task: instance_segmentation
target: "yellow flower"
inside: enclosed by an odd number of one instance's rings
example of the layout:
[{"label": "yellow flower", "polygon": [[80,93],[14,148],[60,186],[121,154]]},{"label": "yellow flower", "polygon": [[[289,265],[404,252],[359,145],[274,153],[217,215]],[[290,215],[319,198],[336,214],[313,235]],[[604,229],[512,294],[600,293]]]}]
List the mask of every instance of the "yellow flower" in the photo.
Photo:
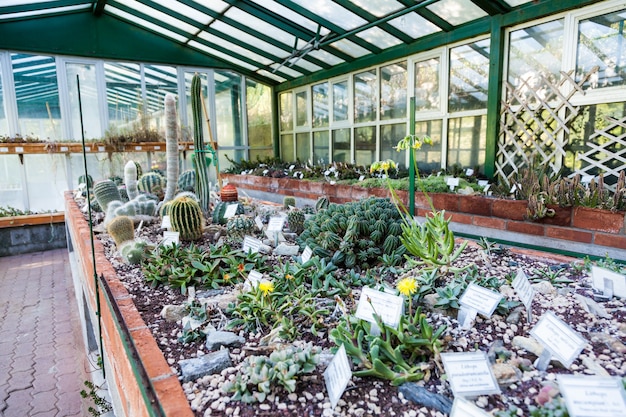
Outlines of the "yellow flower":
[{"label": "yellow flower", "polygon": [[382,161],[381,168],[382,170],[387,171],[389,170],[389,163],[388,161],[384,161],[383,163]]},{"label": "yellow flower", "polygon": [[272,282],[267,280],[262,280],[258,285],[259,289],[262,291],[265,296],[274,291],[274,286]]},{"label": "yellow flower", "polygon": [[223,275],[223,279],[226,283],[227,282],[229,281],[231,277],[230,278],[230,274],[225,274]]},{"label": "yellow flower", "polygon": [[403,279],[398,282],[397,287],[398,291],[403,295],[408,297],[416,292],[418,287],[417,283],[415,279],[416,278],[408,277]]},{"label": "yellow flower", "polygon": [[414,148],[412,149],[416,149],[416,150],[421,148],[422,146],[422,142],[418,141],[420,140],[415,140],[412,147]]},{"label": "yellow flower", "polygon": [[425,136],[423,140],[424,143],[430,145],[434,144],[433,143],[433,141],[431,137],[427,136]]},{"label": "yellow flower", "polygon": [[294,276],[290,274],[286,274],[285,277],[285,279],[289,280],[293,280],[294,278]]}]

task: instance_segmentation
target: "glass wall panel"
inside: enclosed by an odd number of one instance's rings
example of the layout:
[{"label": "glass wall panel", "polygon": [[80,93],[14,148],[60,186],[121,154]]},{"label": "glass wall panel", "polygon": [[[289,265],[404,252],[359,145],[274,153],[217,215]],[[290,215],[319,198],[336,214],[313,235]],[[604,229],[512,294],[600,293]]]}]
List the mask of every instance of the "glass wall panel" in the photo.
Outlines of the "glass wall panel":
[{"label": "glass wall panel", "polygon": [[[248,142],[251,149],[260,148],[264,151],[258,150],[256,152],[269,152],[273,155],[273,148],[271,122],[272,118],[272,98],[271,89],[265,85],[246,78],[246,101],[247,113],[248,135]],[[250,159],[254,160],[251,154]]]},{"label": "glass wall panel", "polygon": [[449,88],[448,108],[450,112],[483,109],[487,106],[488,77],[489,65],[489,51],[490,41],[487,39],[467,45],[452,48],[450,52],[450,65]]},{"label": "glass wall panel", "polygon": [[340,82],[333,83],[333,121],[337,122],[344,121],[348,120],[349,97],[348,92],[348,81],[342,81]]},{"label": "glass wall panel", "polygon": [[[247,158],[247,153],[245,149],[229,149],[218,152],[219,165],[220,171],[229,168],[231,164],[226,157],[226,155],[234,161],[239,162]],[[216,170],[213,164],[208,168],[209,176],[209,180],[213,185],[217,184],[217,177]]]},{"label": "glass wall panel", "polygon": [[0,70],[0,136],[8,136],[9,132],[8,127],[8,122],[4,102],[4,96],[2,80],[2,73]]},{"label": "glass wall panel", "polygon": [[288,162],[295,161],[295,151],[294,134],[285,134],[280,136],[280,156],[283,161]]},{"label": "glass wall panel", "polygon": [[366,127],[361,127],[355,128],[355,162],[359,165],[368,166],[376,161],[376,128],[373,126],[368,126]]},{"label": "glass wall panel", "polygon": [[624,66],[626,62],[626,51],[624,27],[626,20],[626,9],[612,13],[581,20],[578,27],[578,43],[576,73],[578,81],[595,66],[599,66],[599,70],[584,84],[584,89],[589,89],[622,85],[626,83],[626,74]]},{"label": "glass wall panel", "polygon": [[367,71],[354,75],[354,122],[357,123],[376,121],[377,117],[376,117],[378,105],[378,82],[375,68],[374,70]]},{"label": "glass wall panel", "polygon": [[247,158],[251,161],[264,160],[267,158],[270,158],[274,157],[274,153],[273,149],[262,149],[264,148],[259,149],[251,148],[249,151],[249,158]]},{"label": "glass wall panel", "polygon": [[160,132],[164,137],[165,133],[164,102],[164,98],[167,93],[173,93],[177,98],[178,92],[177,71],[175,67],[159,65],[144,64],[144,75],[146,91],[146,116],[149,120],[150,128]]},{"label": "glass wall panel", "polygon": [[508,64],[508,81],[517,88],[518,98],[510,98],[511,104],[516,104],[521,100],[525,102],[532,102],[537,100],[533,93],[541,97],[547,94],[547,83],[554,83],[559,79],[562,61],[564,26],[562,19],[510,32],[510,42]]},{"label": "glass wall panel", "polygon": [[475,172],[484,172],[485,153],[486,143],[486,115],[480,116],[456,118],[449,119],[448,132],[448,142],[447,165],[447,169],[460,168],[465,169],[470,168],[475,169]]},{"label": "glass wall panel", "polygon": [[407,63],[404,61],[399,63],[381,67],[381,73],[380,120],[386,120],[406,117],[407,111]]},{"label": "glass wall panel", "polygon": [[344,129],[338,129],[332,131],[332,162],[351,162],[352,160],[350,153],[350,129],[346,128]]},{"label": "glass wall panel", "polygon": [[381,141],[380,160],[392,159],[398,164],[403,167],[405,166],[405,156],[401,153],[397,152],[395,148],[399,141],[405,137],[407,133],[405,123],[386,125],[381,126]]},{"label": "glass wall panel", "polygon": [[312,128],[327,127],[329,124],[329,83],[326,82],[312,86],[313,110]]},{"label": "glass wall panel", "polygon": [[32,136],[41,139],[58,140],[62,139],[62,131],[56,68],[54,57],[12,53],[11,57],[19,122],[19,133],[23,136]]},{"label": "glass wall panel", "polygon": [[24,197],[25,192],[22,187],[22,180],[20,159],[18,155],[0,155],[0,206],[5,207],[12,207],[21,210],[25,210]]},{"label": "glass wall panel", "polygon": [[296,134],[296,159],[301,162],[310,162],[311,156],[310,134],[308,133],[300,133]]},{"label": "glass wall panel", "polygon": [[296,127],[304,127],[308,126],[308,100],[307,95],[308,97],[307,91],[301,91],[296,94]]},{"label": "glass wall panel", "polygon": [[313,164],[327,164],[330,162],[329,153],[329,131],[325,131],[313,132]]},{"label": "glass wall panel", "polygon": [[432,139],[433,143],[432,145],[424,145],[416,152],[415,157],[418,167],[419,172],[423,174],[425,173],[438,172],[441,168],[441,159],[442,155],[441,151],[442,143],[442,130],[443,124],[442,120],[429,120],[431,121],[416,122],[415,134],[420,137],[428,136]]},{"label": "glass wall panel", "polygon": [[415,112],[425,110],[437,110],[440,106],[439,81],[440,58],[435,58],[415,63],[415,89],[414,93],[415,101]]},{"label": "glass wall panel", "polygon": [[[88,173],[94,181],[102,180],[108,178],[113,175],[110,162],[106,153],[87,153],[86,156]],[[73,188],[75,189],[78,185],[78,178],[84,174],[84,163],[82,154],[70,154],[70,165],[73,178],[70,179]],[[119,175],[118,171],[115,175]]]},{"label": "glass wall panel", "polygon": [[109,123],[108,127],[112,133],[117,133],[133,131],[145,121],[142,114],[143,103],[141,89],[141,76],[139,64],[129,63],[111,63],[105,62],[104,65]]},{"label": "glass wall panel", "polygon": [[[245,146],[242,130],[242,107],[241,76],[235,73],[226,71],[215,71],[215,95],[216,127],[217,137],[213,139],[218,142],[220,148],[226,146]],[[207,136],[204,140],[208,142],[209,138]]]},{"label": "glass wall panel", "polygon": [[80,81],[80,97],[82,110],[84,137],[87,139],[102,138],[102,127],[101,123],[97,90],[96,70],[95,65],[91,64],[75,63],[68,63],[66,66],[67,84],[70,106],[71,139],[78,140],[82,140],[79,103],[77,76]]},{"label": "glass wall panel", "polygon": [[286,93],[279,94],[279,108],[280,130],[285,131],[293,130],[293,101],[293,96],[291,92]]},{"label": "glass wall panel", "polygon": [[36,211],[55,210],[64,211],[64,202],[62,193],[67,190],[65,155],[61,154],[52,154],[40,155],[30,154],[24,156],[24,161],[26,173],[30,210]]}]

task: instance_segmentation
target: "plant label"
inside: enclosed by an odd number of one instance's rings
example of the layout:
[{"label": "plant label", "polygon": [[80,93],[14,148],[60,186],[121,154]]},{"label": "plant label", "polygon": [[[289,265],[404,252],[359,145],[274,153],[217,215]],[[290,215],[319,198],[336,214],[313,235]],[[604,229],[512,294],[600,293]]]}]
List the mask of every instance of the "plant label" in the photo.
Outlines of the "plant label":
[{"label": "plant label", "polygon": [[262,243],[261,241],[257,239],[250,236],[245,236],[244,239],[243,243],[243,247],[242,249],[244,253],[258,253],[260,247]]},{"label": "plant label", "polygon": [[475,352],[451,353],[441,353],[441,357],[452,390],[455,396],[464,397],[471,397],[480,395],[499,394],[500,389],[493,374],[489,361],[485,352],[479,351]]},{"label": "plant label", "polygon": [[476,309],[467,307],[462,305],[460,309],[459,308],[457,319],[460,324],[462,329],[470,329],[478,313]]},{"label": "plant label", "polygon": [[451,412],[450,417],[490,417],[490,414],[488,414],[483,410],[478,407],[471,402],[461,397],[455,397]]},{"label": "plant label", "polygon": [[570,366],[583,349],[587,341],[583,338],[568,325],[557,317],[553,312],[547,311],[529,333],[537,340],[558,360],[567,368]]},{"label": "plant label", "polygon": [[155,150],[159,150],[162,148],[159,146],[154,146],[153,149]]},{"label": "plant label", "polygon": [[467,171],[465,172],[466,176],[470,176],[474,175],[474,169],[469,168],[465,170]]},{"label": "plant label", "polygon": [[24,148],[22,147],[15,147],[15,152],[18,153],[22,153],[24,152]]},{"label": "plant label", "polygon": [[517,190],[518,189],[517,184],[514,184],[510,190],[510,194],[514,194]]},{"label": "plant label", "polygon": [[307,245],[303,251],[301,257],[301,263],[303,264],[307,262],[311,259],[312,253],[312,249]]},{"label": "plant label", "polygon": [[60,149],[61,152],[65,152],[69,151],[69,148],[66,146],[61,146]]},{"label": "plant label", "polygon": [[489,181],[487,180],[478,180],[478,185],[484,188],[485,187],[489,185]]},{"label": "plant label", "polygon": [[285,219],[284,217],[274,216],[276,217],[271,217],[268,224],[267,229],[268,232],[281,232],[284,226]]},{"label": "plant label", "polygon": [[453,190],[457,187],[459,186],[459,178],[447,178],[446,183],[451,190]]},{"label": "plant label", "polygon": [[166,229],[168,230],[172,227],[171,224],[170,217],[169,215],[165,215],[162,220],[161,227],[162,229]]},{"label": "plant label", "polygon": [[103,152],[105,151],[105,147],[103,146],[99,146],[98,149],[99,152]]},{"label": "plant label", "polygon": [[459,304],[475,310],[479,313],[487,317],[491,316],[498,305],[502,297],[502,295],[475,284],[470,283],[459,300]]},{"label": "plant label", "polygon": [[512,282],[513,287],[517,293],[520,299],[527,309],[531,307],[534,295],[534,291],[524,271],[520,268],[517,273],[516,277]]},{"label": "plant label", "polygon": [[571,417],[621,417],[626,416],[626,393],[622,385],[620,378],[612,377],[601,377],[570,375],[559,375],[557,378],[560,389],[564,396],[568,412]]},{"label": "plant label", "polygon": [[167,246],[177,244],[179,244],[179,232],[169,231],[164,231],[163,234],[163,239],[160,243],[164,246]]},{"label": "plant label", "polygon": [[594,178],[594,176],[590,175],[583,175],[581,178],[580,182],[583,184],[587,184],[591,183],[591,182]]},{"label": "plant label", "polygon": [[604,268],[593,266],[591,267],[592,287],[597,290],[602,291],[605,296],[610,297],[607,293],[612,291],[613,295],[624,298],[626,298],[626,277],[613,271]]},{"label": "plant label", "polygon": [[9,148],[7,147],[0,147],[0,153],[7,153],[9,152]]},{"label": "plant label", "polygon": [[365,178],[365,176],[363,175],[361,175],[358,180],[360,182],[362,182]]},{"label": "plant label", "polygon": [[256,225],[259,230],[263,230],[263,224],[261,218],[258,216],[256,216],[254,220]]},{"label": "plant label", "polygon": [[141,151],[142,150],[142,146],[135,146],[135,150],[137,151]]},{"label": "plant label", "polygon": [[326,387],[331,404],[331,409],[334,409],[346,388],[351,378],[352,374],[350,367],[350,363],[345,350],[345,346],[342,344],[324,372],[324,379]]},{"label": "plant label", "polygon": [[249,291],[253,288],[256,288],[264,276],[259,272],[255,270],[251,270],[246,279],[244,283],[244,291]]},{"label": "plant label", "polygon": [[235,204],[231,204],[227,205],[226,209],[224,213],[224,218],[228,219],[231,218],[236,215],[238,205],[236,202]]},{"label": "plant label", "polygon": [[379,315],[383,323],[393,328],[397,328],[403,309],[403,297],[386,293],[367,287],[363,287],[355,315],[356,317],[367,321],[376,324],[373,313],[375,313]]}]

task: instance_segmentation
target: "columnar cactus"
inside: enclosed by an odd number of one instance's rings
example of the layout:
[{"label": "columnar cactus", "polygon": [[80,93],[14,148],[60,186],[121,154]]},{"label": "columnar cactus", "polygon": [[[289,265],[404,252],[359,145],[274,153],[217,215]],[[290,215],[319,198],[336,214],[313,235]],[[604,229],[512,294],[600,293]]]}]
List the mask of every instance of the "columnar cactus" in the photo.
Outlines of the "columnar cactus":
[{"label": "columnar cactus", "polygon": [[114,240],[116,245],[118,247],[123,243],[134,239],[134,225],[133,221],[130,217],[126,216],[118,216],[109,222],[107,227],[107,231],[111,236]]},{"label": "columnar cactus", "polygon": [[94,185],[93,192],[96,199],[98,203],[102,210],[106,212],[109,203],[113,201],[117,201],[121,200],[121,196],[118,190],[117,186],[113,181],[109,180],[104,180],[98,182]]},{"label": "columnar cactus", "polygon": [[204,154],[205,148],[203,137],[202,112],[201,93],[201,81],[200,76],[196,73],[192,78],[190,95],[191,95],[192,112],[194,131],[194,146],[197,157],[195,158],[196,186],[196,192],[200,200],[200,204],[203,212],[208,213],[210,202],[210,186],[208,172],[208,164]]},{"label": "columnar cactus", "polygon": [[177,132],[178,132],[176,108],[176,102],[173,94],[168,93],[165,97],[165,131],[167,163],[167,185],[164,200],[165,202],[169,201],[173,198],[176,191],[179,169]]},{"label": "columnar cactus", "polygon": [[136,198],[138,194],[137,181],[138,176],[137,175],[137,167],[134,161],[128,161],[124,168],[124,174],[126,187],[126,191],[128,195],[129,200]]},{"label": "columnar cactus", "polygon": [[181,240],[198,240],[202,235],[204,224],[204,219],[201,207],[196,200],[188,197],[181,197],[171,201],[169,205],[169,213],[171,225],[173,230],[179,232]]},{"label": "columnar cactus", "polygon": [[141,177],[139,181],[138,186],[140,190],[148,193],[153,194],[162,199],[165,185],[165,179],[159,174],[155,172],[148,172]]}]

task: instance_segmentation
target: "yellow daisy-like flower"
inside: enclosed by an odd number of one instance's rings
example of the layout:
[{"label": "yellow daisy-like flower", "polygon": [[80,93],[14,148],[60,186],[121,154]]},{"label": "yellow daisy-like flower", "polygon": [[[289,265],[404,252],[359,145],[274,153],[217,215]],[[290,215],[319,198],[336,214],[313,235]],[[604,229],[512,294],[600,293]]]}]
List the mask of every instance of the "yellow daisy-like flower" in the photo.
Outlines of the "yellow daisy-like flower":
[{"label": "yellow daisy-like flower", "polygon": [[293,280],[294,278],[294,276],[290,274],[286,274],[285,277],[286,280]]},{"label": "yellow daisy-like flower", "polygon": [[403,295],[408,297],[416,292],[418,287],[417,281],[413,277],[408,277],[403,279],[398,282],[397,287],[398,291]]},{"label": "yellow daisy-like flower", "polygon": [[231,277],[230,274],[224,274],[223,276],[223,280],[226,282],[228,282],[229,281]]},{"label": "yellow daisy-like flower", "polygon": [[274,291],[274,286],[272,282],[267,280],[262,280],[258,285],[259,289],[262,291],[264,296],[266,296],[270,293]]}]

